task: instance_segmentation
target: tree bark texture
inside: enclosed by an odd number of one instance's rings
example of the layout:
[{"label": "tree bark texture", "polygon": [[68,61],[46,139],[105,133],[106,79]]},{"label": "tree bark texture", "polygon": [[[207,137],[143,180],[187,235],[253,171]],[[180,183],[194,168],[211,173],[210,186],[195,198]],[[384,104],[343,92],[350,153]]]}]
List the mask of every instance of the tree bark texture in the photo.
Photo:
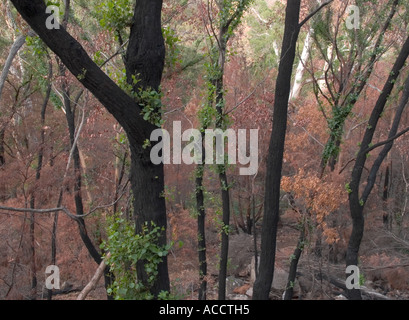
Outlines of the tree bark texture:
[{"label": "tree bark texture", "polygon": [[[162,195],[164,188],[164,180],[163,165],[154,165],[150,160],[150,148],[142,148],[145,140],[150,138],[150,134],[157,127],[144,120],[141,114],[141,109],[137,102],[120,88],[95,64],[81,45],[63,28],[49,30],[46,26],[46,6],[43,0],[12,0],[13,4],[21,15],[44,42],[60,59],[67,68],[101,103],[114,117],[123,128],[127,135],[130,144],[131,154],[131,175],[130,180],[134,198],[134,213],[137,232],[141,230],[144,223],[152,221],[158,226],[166,229],[166,213],[165,200]],[[126,62],[126,67],[128,82],[131,83],[133,74],[139,81],[137,88],[158,90],[163,69],[165,52],[164,42],[161,31],[161,16],[162,0],[141,0],[136,2],[134,19],[131,30]],[[156,296],[162,290],[169,291],[170,287],[167,266],[167,258],[165,257],[159,267],[157,280],[150,291]],[[138,278],[146,284],[147,280],[145,272],[139,266],[138,271]],[[165,231],[159,243],[163,245],[166,241]]]},{"label": "tree bark texture", "polygon": [[276,83],[274,108],[273,113],[273,124],[269,147],[265,188],[266,193],[265,198],[263,223],[261,237],[261,253],[259,270],[259,274],[254,284],[253,295],[253,300],[268,300],[274,272],[277,229],[279,214],[280,189],[284,147],[287,124],[287,115],[291,84],[291,78],[296,50],[296,45],[300,29],[299,24],[300,0],[287,0],[284,36],[279,67],[279,71]]},{"label": "tree bark texture", "polygon": [[[379,120],[384,110],[389,97],[395,85],[395,83],[409,55],[409,38],[407,38],[395,62],[391,72],[375,105],[370,116],[367,127],[364,134],[351,176],[349,199],[349,204],[352,221],[352,230],[348,245],[346,257],[346,266],[353,265],[358,266],[358,258],[359,250],[364,231],[364,217],[363,212],[364,206],[373,186],[372,182],[377,172],[376,166],[381,163],[383,159],[378,158],[371,170],[368,179],[368,183],[361,198],[359,190],[363,171],[367,158],[368,153],[367,150],[370,146]],[[359,289],[349,289],[347,293],[349,299],[359,300],[362,299],[361,294]],[[389,150],[385,150],[386,154]]]}]

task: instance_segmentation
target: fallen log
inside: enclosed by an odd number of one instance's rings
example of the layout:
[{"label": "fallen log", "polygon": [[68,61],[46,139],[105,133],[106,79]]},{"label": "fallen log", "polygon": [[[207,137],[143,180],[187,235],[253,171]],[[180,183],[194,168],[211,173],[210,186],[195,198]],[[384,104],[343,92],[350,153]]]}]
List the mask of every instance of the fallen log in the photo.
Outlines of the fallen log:
[{"label": "fallen log", "polygon": [[[364,286],[361,286],[360,289],[364,300],[391,300],[390,298],[380,293],[373,291],[372,291],[368,288]],[[341,279],[321,273],[320,273],[316,275],[316,278],[320,280],[323,279],[330,282],[333,285],[341,289],[346,293],[346,289],[345,281]]]},{"label": "fallen log", "polygon": [[[94,275],[90,281],[84,288],[80,293],[77,298],[77,300],[84,300],[91,291],[94,290],[99,280],[104,273],[106,266],[105,260],[103,260],[98,267]],[[109,252],[107,256],[108,258],[109,254]]]}]

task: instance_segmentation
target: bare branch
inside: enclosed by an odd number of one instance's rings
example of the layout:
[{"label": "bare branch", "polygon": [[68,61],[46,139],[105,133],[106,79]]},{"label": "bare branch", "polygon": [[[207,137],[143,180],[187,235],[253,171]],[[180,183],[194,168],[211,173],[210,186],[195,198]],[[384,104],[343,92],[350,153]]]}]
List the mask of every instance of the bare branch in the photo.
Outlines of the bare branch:
[{"label": "bare branch", "polygon": [[[99,280],[102,276],[104,272],[107,265],[106,264],[105,260],[104,258],[98,267],[94,275],[90,281],[84,288],[80,293],[77,298],[77,300],[84,300],[91,290],[95,289],[95,288]],[[106,257],[110,257],[110,253],[109,252]]]},{"label": "bare branch", "polygon": [[316,14],[320,11],[326,6],[333,2],[335,0],[327,0],[329,1],[325,2],[322,4],[308,15],[306,18],[299,23],[299,28],[300,28],[307,22]]},{"label": "bare branch", "polygon": [[43,209],[21,208],[10,207],[4,206],[0,206],[0,210],[5,211],[9,211],[27,213],[37,213],[44,214],[49,213],[62,212],[64,213],[71,218],[75,220],[86,217],[98,210],[113,206],[114,205],[122,198],[125,193],[125,189],[127,184],[128,184],[129,180],[128,181],[125,185],[121,194],[115,201],[109,204],[105,205],[98,206],[92,209],[87,213],[82,215],[77,215],[70,212],[67,208],[63,206],[54,208]]},{"label": "bare branch", "polygon": [[364,153],[367,153],[379,147],[389,143],[393,141],[403,135],[409,131],[409,127],[408,127],[395,135],[386,140],[375,144],[370,147],[367,148]]}]

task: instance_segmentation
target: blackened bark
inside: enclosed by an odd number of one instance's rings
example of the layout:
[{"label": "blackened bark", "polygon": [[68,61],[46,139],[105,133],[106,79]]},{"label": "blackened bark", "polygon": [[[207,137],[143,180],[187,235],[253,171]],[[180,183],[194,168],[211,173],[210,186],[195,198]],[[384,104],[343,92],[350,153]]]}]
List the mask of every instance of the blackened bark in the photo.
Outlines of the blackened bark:
[{"label": "blackened bark", "polygon": [[[205,216],[204,199],[203,187],[203,177],[196,177],[196,199],[198,215],[197,221],[198,223],[198,247],[199,269],[199,273],[200,285],[198,297],[199,300],[206,300],[207,282],[206,278],[207,274],[206,246],[205,225]],[[201,167],[204,165],[200,165]]]},{"label": "blackened bark", "polygon": [[[131,152],[131,170],[130,175],[131,187],[134,199],[133,205],[134,209],[134,216],[136,228],[136,233],[140,233],[146,222],[150,228],[150,222],[152,222],[157,226],[164,229],[157,245],[163,246],[166,245],[166,213],[165,198],[163,197],[164,185],[164,170],[163,165],[154,165],[150,160],[150,148],[135,147],[135,143],[130,142]],[[156,296],[162,291],[170,291],[170,285],[168,273],[167,257],[164,257],[158,267],[158,275],[156,280],[150,289],[152,294]],[[140,261],[137,266],[138,278],[144,285],[150,287],[147,275],[144,269],[144,261]]]},{"label": "blackened bark", "polygon": [[222,198],[222,217],[223,227],[224,227],[221,231],[221,236],[222,240],[221,245],[221,249],[220,266],[219,277],[218,300],[226,300],[226,287],[227,269],[228,257],[229,237],[230,215],[230,199],[227,175],[225,171],[225,167],[223,166],[224,171],[219,174],[220,183]]},{"label": "blackened bark", "polygon": [[[0,170],[2,171],[4,170],[5,160],[5,135],[5,131],[6,127],[5,126],[1,128],[0,129]],[[5,191],[6,193],[6,188],[5,181],[3,180],[1,181],[0,182],[0,201],[2,202],[6,200],[6,196]]]},{"label": "blackened bark", "polygon": [[126,70],[128,83],[133,84],[132,75],[141,81],[135,86],[144,89],[150,88],[158,91],[160,85],[164,66],[165,48],[161,26],[161,18],[162,0],[139,0],[136,5],[130,35],[126,56]]},{"label": "blackened bark", "polygon": [[[206,300],[207,288],[207,282],[206,278],[207,274],[206,242],[205,227],[205,223],[206,211],[204,205],[204,191],[203,180],[205,161],[205,148],[202,148],[202,164],[198,164],[196,175],[195,185],[196,201],[196,206],[198,217],[197,216],[198,236],[198,248],[199,270],[199,276],[200,284],[198,296],[198,300]],[[203,146],[205,135],[202,129],[201,136],[202,146]]]},{"label": "blackened bark", "polygon": [[82,46],[64,28],[48,30],[45,23],[48,16],[46,13],[46,6],[43,0],[11,0],[18,11],[32,28],[52,51],[57,54],[61,61],[68,69],[105,107],[115,118],[127,133],[131,134],[133,141],[139,145],[143,145],[145,139],[148,134],[148,123],[143,120],[138,104],[98,67],[89,56]]},{"label": "blackened bark", "polygon": [[284,35],[279,68],[279,72],[276,83],[274,108],[273,115],[273,126],[270,141],[266,176],[264,213],[261,238],[261,253],[259,270],[259,274],[254,284],[253,295],[253,300],[268,300],[274,272],[276,244],[277,228],[279,216],[279,210],[280,188],[283,158],[285,138],[287,125],[287,118],[288,104],[291,86],[291,78],[295,56],[297,39],[299,34],[299,26],[300,0],[288,0],[287,4]]},{"label": "blackened bark", "polygon": [[297,245],[292,256],[291,255],[291,260],[287,285],[284,296],[284,300],[291,300],[293,296],[294,288],[294,286],[296,278],[298,263],[302,253],[305,239],[305,229],[304,225],[302,225]]},{"label": "blackened bark", "polygon": [[383,214],[383,222],[385,229],[389,229],[389,225],[390,227],[391,225],[389,222],[391,219],[390,213],[389,215],[387,204],[389,195],[390,174],[389,166],[387,166],[385,170],[385,174],[383,190],[382,196],[384,213]]},{"label": "blackened bark", "polygon": [[[76,209],[76,215],[84,215],[84,210],[81,191],[82,187],[81,164],[80,159],[79,150],[77,145],[74,146],[75,134],[75,115],[71,107],[71,102],[68,90],[63,83],[63,93],[66,115],[69,131],[71,147],[74,147],[73,152],[74,176],[74,198]],[[83,218],[79,217],[76,219],[79,229],[80,236],[85,246],[93,259],[98,265],[101,263],[102,259],[101,255],[96,248],[89,237],[87,231],[85,222]]]},{"label": "blackened bark", "polygon": [[[128,83],[133,86],[134,91],[150,89],[159,92],[165,60],[165,47],[161,25],[161,18],[162,0],[141,0],[136,3],[127,51],[125,65]],[[163,196],[164,186],[164,168],[163,164],[154,165],[150,159],[150,148],[142,148],[143,143],[138,143],[140,136],[135,136],[135,133],[124,128],[128,136],[131,146],[131,174],[130,178],[134,199],[133,203],[136,226],[136,232],[141,232],[145,222],[152,222],[157,226],[164,229],[163,234],[158,244],[162,246],[166,244],[166,229],[167,225],[165,200]],[[156,296],[162,291],[169,291],[170,287],[167,263],[167,257],[164,257],[158,267],[158,276],[150,291]],[[150,138],[150,133],[158,127],[148,122],[143,121],[145,128],[142,136],[145,140]],[[138,278],[147,286],[148,280],[143,265],[142,260],[138,265]],[[135,84],[133,77],[137,80]]]},{"label": "blackened bark", "polygon": [[[363,210],[367,199],[372,189],[375,179],[377,171],[384,158],[389,151],[392,145],[387,145],[381,153],[385,152],[384,155],[379,155],[370,172],[368,179],[368,183],[361,198],[359,191],[363,170],[367,159],[368,149],[370,146],[379,120],[383,112],[388,99],[395,85],[395,83],[409,55],[409,38],[407,38],[398,56],[380,95],[372,111],[355,163],[351,176],[349,199],[349,204],[352,221],[352,230],[350,239],[348,245],[346,257],[346,266],[353,265],[358,266],[358,258],[359,250],[364,231],[364,219]],[[361,294],[359,289],[348,289],[347,294],[349,299],[358,300],[362,299]]]},{"label": "blackened bark", "polygon": [[[131,155],[131,176],[130,180],[134,198],[134,211],[137,231],[141,229],[144,223],[152,221],[158,226],[164,228],[165,231],[160,243],[166,243],[166,214],[165,199],[161,196],[164,189],[163,165],[153,165],[149,158],[150,148],[142,149],[145,141],[156,127],[143,119],[140,106],[136,101],[120,88],[93,62],[84,49],[64,28],[48,30],[45,22],[48,17],[44,0],[11,0],[17,10],[50,49],[58,55],[62,62],[70,71],[105,107],[114,117],[123,128],[127,135],[130,143]],[[158,91],[164,64],[165,50],[164,42],[161,31],[161,16],[162,0],[138,0],[135,6],[135,15],[129,41],[126,64],[128,83],[134,84],[132,75],[139,81],[135,87],[136,93],[139,88],[150,88]],[[169,291],[170,287],[167,266],[167,257],[159,267],[157,281],[150,291],[156,296],[162,290]],[[138,278],[146,284],[146,276],[142,268],[138,267]]]},{"label": "blackened bark", "polygon": [[[230,198],[228,181],[225,164],[218,165],[218,166],[222,205],[222,222],[223,228],[221,231],[221,248],[218,285],[219,283],[218,292],[218,300],[226,300],[226,284],[228,257],[229,237],[230,215]],[[223,119],[224,115],[224,86],[223,82],[225,61],[227,45],[226,27],[220,29],[219,40],[219,53],[217,65],[218,65],[218,77],[214,81],[214,86],[216,94],[216,111],[217,113],[216,128],[223,130],[225,124]]]}]

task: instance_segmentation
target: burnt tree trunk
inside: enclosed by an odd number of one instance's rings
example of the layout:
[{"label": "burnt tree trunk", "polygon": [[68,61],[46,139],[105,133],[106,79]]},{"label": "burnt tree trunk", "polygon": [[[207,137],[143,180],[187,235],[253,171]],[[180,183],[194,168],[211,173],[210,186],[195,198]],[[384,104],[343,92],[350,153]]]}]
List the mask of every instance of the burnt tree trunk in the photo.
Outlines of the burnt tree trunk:
[{"label": "burnt tree trunk", "polygon": [[[226,284],[228,257],[229,237],[230,215],[230,198],[228,181],[225,163],[218,165],[218,166],[222,205],[222,219],[223,227],[221,231],[221,249],[220,258],[219,277],[218,300],[226,300]],[[220,42],[218,62],[219,74],[214,81],[214,85],[216,92],[216,99],[215,97],[217,115],[216,128],[224,130],[224,122],[224,86],[223,81],[225,61],[227,45],[227,39],[225,35],[226,31],[224,28],[221,28],[219,36],[219,44]]]},{"label": "burnt tree trunk", "polygon": [[390,175],[389,165],[388,165],[385,170],[385,174],[383,190],[382,194],[383,206],[383,212],[384,210],[383,217],[383,222],[385,229],[389,230],[392,224],[391,218],[392,218],[388,211],[388,206],[387,204],[389,196]]},{"label": "burnt tree trunk", "polygon": [[284,296],[284,300],[291,300],[293,296],[294,290],[294,286],[296,278],[297,272],[298,263],[300,258],[303,251],[305,239],[305,228],[304,224],[305,222],[304,221],[301,227],[299,238],[297,244],[297,245],[292,256],[291,255],[291,260],[287,285]]},{"label": "burnt tree trunk", "polygon": [[[136,232],[140,231],[145,222],[154,222],[157,226],[165,229],[159,244],[166,243],[166,214],[165,199],[161,196],[164,189],[164,179],[163,164],[155,165],[150,161],[150,148],[142,148],[145,140],[150,138],[150,134],[157,127],[144,120],[138,103],[117,85],[95,64],[81,45],[63,28],[48,30],[45,23],[48,17],[44,0],[11,0],[18,11],[49,48],[56,53],[67,68],[104,106],[114,117],[123,128],[127,135],[130,143],[131,159],[131,173],[130,180],[134,198],[134,212],[136,224]],[[137,85],[142,89],[149,88],[158,91],[164,64],[165,48],[161,28],[161,16],[162,0],[141,0],[136,2],[133,24],[131,29],[126,60],[126,67],[128,82],[133,83],[132,74],[140,80]],[[157,278],[150,292],[156,297],[162,290],[169,291],[170,287],[167,265],[167,257],[163,257],[163,262],[159,265]],[[147,285],[146,275],[140,263],[138,270],[138,278]]]},{"label": "burnt tree trunk", "polygon": [[[389,97],[395,85],[395,83],[409,55],[409,38],[407,38],[395,62],[391,72],[373,109],[359,149],[351,176],[349,199],[349,204],[352,221],[352,230],[348,245],[346,257],[346,266],[353,265],[358,266],[358,258],[359,250],[364,231],[364,219],[363,210],[366,202],[375,182],[377,172],[385,157],[391,148],[393,143],[392,137],[396,134],[403,109],[407,102],[409,95],[409,77],[405,85],[405,89],[401,104],[395,116],[395,120],[389,135],[390,143],[387,143],[375,161],[370,171],[368,178],[368,182],[361,196],[360,191],[361,180],[363,171],[378,122],[384,110]],[[361,294],[359,289],[348,289],[347,294],[349,299],[358,300],[362,299]]]},{"label": "burnt tree trunk", "polygon": [[207,128],[202,128],[201,134],[202,156],[202,163],[197,165],[196,174],[195,184],[196,202],[196,208],[198,216],[197,218],[198,236],[198,248],[199,270],[199,276],[200,284],[198,296],[198,300],[206,300],[207,288],[207,282],[206,278],[207,274],[207,262],[206,251],[205,220],[206,212],[204,204],[204,190],[203,181],[205,162],[205,148],[203,148],[205,136],[205,129]]},{"label": "burnt tree trunk", "polygon": [[[134,86],[134,91],[149,89],[159,91],[164,66],[165,54],[165,48],[161,25],[162,0],[143,0],[136,3],[133,22],[130,33],[129,44],[127,49],[125,65],[128,83]],[[130,141],[131,157],[131,169],[130,180],[134,198],[133,205],[137,233],[141,232],[145,222],[152,222],[157,226],[165,229],[158,244],[162,246],[166,244],[166,228],[167,224],[165,199],[162,195],[164,190],[164,164],[154,165],[150,158],[150,148],[142,148],[142,144],[137,142],[141,137],[135,137],[136,132],[124,128]],[[156,296],[161,290],[170,291],[170,286],[168,274],[167,257],[164,257],[158,267],[158,277],[150,290]],[[148,278],[144,269],[145,262],[141,261],[138,265],[138,279],[148,286]],[[158,127],[145,121],[144,140],[149,139],[150,133]],[[133,84],[133,77],[137,78],[140,82]]]},{"label": "burnt tree trunk", "polygon": [[[6,130],[5,126],[1,128],[0,129],[0,170],[2,171],[4,170],[5,162],[5,128]],[[2,202],[6,200],[6,185],[4,180],[3,180],[1,181],[0,182],[0,202]]]},{"label": "burnt tree trunk", "polygon": [[273,124],[269,147],[267,169],[265,187],[265,196],[264,213],[261,237],[261,253],[259,270],[259,274],[254,284],[253,295],[254,300],[268,300],[274,272],[277,229],[279,217],[280,186],[286,130],[287,126],[287,116],[288,104],[291,86],[291,78],[295,56],[296,49],[296,45],[300,29],[299,24],[300,0],[288,0],[287,4],[284,35],[279,68],[279,72],[276,83],[274,108],[273,115]]}]

